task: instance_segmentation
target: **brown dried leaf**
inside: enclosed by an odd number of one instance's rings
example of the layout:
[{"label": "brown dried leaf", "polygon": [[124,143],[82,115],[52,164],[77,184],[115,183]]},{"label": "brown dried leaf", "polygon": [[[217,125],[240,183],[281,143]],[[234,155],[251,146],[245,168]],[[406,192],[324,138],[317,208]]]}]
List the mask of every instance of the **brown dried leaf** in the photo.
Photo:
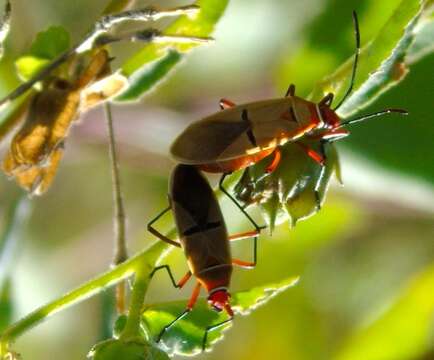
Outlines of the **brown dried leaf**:
[{"label": "brown dried leaf", "polygon": [[[33,98],[24,124],[12,140],[10,148],[3,161],[3,170],[9,177],[14,177],[18,184],[32,194],[39,195],[46,191],[53,180],[60,160],[63,154],[63,145],[73,121],[78,118],[83,107],[82,100],[82,92],[88,87],[109,73],[109,57],[107,51],[101,50],[93,55],[89,64],[74,83],[57,77],[46,80],[43,90],[37,94]],[[114,84],[106,82],[112,87],[108,89],[102,88],[99,102],[104,101],[114,93],[120,87],[119,83]],[[96,106],[98,102],[94,98],[92,104]]]},{"label": "brown dried leaf", "polygon": [[87,110],[98,105],[119,95],[122,91],[126,89],[128,85],[128,79],[124,76],[119,73],[115,73],[104,78],[94,83],[88,87],[82,92],[81,97],[81,110]]}]

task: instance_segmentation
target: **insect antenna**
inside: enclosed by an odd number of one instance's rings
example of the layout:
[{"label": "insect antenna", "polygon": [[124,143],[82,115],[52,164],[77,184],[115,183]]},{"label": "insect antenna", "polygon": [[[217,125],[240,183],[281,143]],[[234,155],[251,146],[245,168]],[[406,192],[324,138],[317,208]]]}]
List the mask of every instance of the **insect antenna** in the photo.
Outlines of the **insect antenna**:
[{"label": "insect antenna", "polygon": [[354,85],[356,73],[360,51],[360,35],[359,24],[357,15],[356,11],[353,11],[353,15],[354,27],[356,42],[356,49],[354,61],[353,65],[352,74],[350,85],[345,94],[338,104],[334,109],[335,112],[344,102],[350,94],[352,91]]},{"label": "insect antenna", "polygon": [[370,114],[364,115],[358,118],[353,119],[342,122],[337,128],[340,128],[356,123],[372,118],[388,114],[395,113],[401,114],[404,115],[408,115],[408,110],[390,108],[388,109],[387,109]]}]

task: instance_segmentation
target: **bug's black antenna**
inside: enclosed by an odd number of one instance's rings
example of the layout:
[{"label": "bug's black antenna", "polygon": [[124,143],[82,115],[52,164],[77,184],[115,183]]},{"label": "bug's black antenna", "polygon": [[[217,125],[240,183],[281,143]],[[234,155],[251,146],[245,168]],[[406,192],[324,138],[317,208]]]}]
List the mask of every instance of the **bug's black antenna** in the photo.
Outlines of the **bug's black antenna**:
[{"label": "bug's black antenna", "polygon": [[353,11],[353,15],[354,27],[356,42],[356,49],[354,61],[353,65],[352,74],[350,85],[347,91],[336,107],[334,109],[335,112],[343,103],[352,91],[354,84],[360,51],[360,33],[358,19],[356,11]]},{"label": "bug's black antenna", "polygon": [[364,115],[358,118],[353,119],[342,122],[338,127],[339,128],[344,127],[348,125],[363,121],[371,118],[388,114],[395,113],[401,114],[404,115],[408,115],[408,111],[402,109],[398,109],[390,108],[388,109],[387,109],[370,114]]}]

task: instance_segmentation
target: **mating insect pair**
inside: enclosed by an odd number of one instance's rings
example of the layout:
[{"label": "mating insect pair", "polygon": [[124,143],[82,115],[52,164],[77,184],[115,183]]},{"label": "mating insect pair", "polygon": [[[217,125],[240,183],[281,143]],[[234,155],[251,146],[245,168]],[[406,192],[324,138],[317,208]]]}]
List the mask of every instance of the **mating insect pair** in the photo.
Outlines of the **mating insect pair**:
[{"label": "mating insect pair", "polygon": [[[290,85],[284,98],[261,101],[240,105],[224,99],[220,101],[221,111],[196,122],[189,126],[174,142],[171,148],[171,154],[181,165],[176,166],[171,178],[169,193],[170,206],[154,219],[148,226],[149,231],[164,241],[184,249],[190,270],[179,283],[175,282],[169,267],[165,265],[156,268],[153,273],[161,269],[167,270],[174,285],[180,289],[193,274],[197,277],[197,284],[184,312],[164,328],[157,339],[159,341],[167,330],[191,311],[197,299],[202,285],[208,292],[208,301],[213,308],[219,311],[225,309],[229,316],[228,320],[206,328],[202,346],[205,348],[208,332],[233,319],[233,312],[229,303],[228,287],[233,264],[244,266],[253,266],[256,262],[257,237],[261,229],[230,194],[223,187],[223,181],[228,174],[241,169],[246,171],[239,184],[247,186],[251,180],[248,175],[249,167],[266,158],[271,157],[267,167],[257,181],[265,179],[277,169],[281,160],[281,149],[286,150],[285,146],[295,144],[311,159],[322,168],[313,187],[317,211],[321,205],[321,197],[320,190],[323,185],[327,161],[327,146],[334,141],[350,135],[345,126],[370,118],[391,113],[408,114],[402,109],[388,109],[342,122],[336,111],[350,95],[354,85],[360,48],[360,38],[357,16],[354,11],[353,15],[356,37],[356,51],[349,88],[336,107],[331,108],[334,97],[333,93],[328,94],[317,104],[295,96],[295,85]],[[198,170],[221,173],[220,189],[229,196],[255,227],[255,231],[228,238],[220,209],[209,185]],[[247,263],[231,259],[229,249],[229,240],[241,237],[254,236],[254,263]],[[153,223],[170,209],[174,212],[180,243],[168,239],[152,227]],[[246,205],[255,202],[250,193],[244,200]]]},{"label": "mating insect pair", "polygon": [[[234,313],[231,307],[229,288],[233,265],[245,268],[252,268],[256,266],[257,256],[257,241],[261,228],[243,211],[254,226],[254,230],[229,236],[223,215],[212,188],[196,166],[180,164],[174,168],[171,176],[169,188],[169,207],[164,210],[148,224],[148,230],[162,240],[177,247],[182,247],[188,262],[189,270],[185,276],[178,282],[176,282],[168,265],[159,266],[154,269],[151,276],[161,269],[167,271],[174,287],[181,289],[194,274],[196,281],[196,285],[185,310],[169,324],[165,326],[157,338],[159,342],[165,333],[178,321],[187,315],[193,308],[198,299],[199,294],[202,287],[208,292],[208,302],[212,308],[218,312],[225,310],[228,316],[228,320],[206,327],[201,349],[205,350],[209,332],[224,325],[233,319]],[[171,240],[156,230],[152,225],[169,210],[173,211],[175,221],[179,237],[179,242]],[[253,238],[253,261],[246,261],[232,258],[229,242],[246,238]],[[221,191],[227,192],[220,183]]]}]

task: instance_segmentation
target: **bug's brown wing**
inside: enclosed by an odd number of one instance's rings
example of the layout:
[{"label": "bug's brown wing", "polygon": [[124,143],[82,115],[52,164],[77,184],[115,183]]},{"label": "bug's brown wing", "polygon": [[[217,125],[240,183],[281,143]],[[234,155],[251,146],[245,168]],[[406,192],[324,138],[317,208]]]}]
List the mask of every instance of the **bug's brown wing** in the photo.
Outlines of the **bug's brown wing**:
[{"label": "bug's brown wing", "polygon": [[298,124],[291,116],[289,109],[291,105],[291,99],[285,98],[263,101],[241,105],[216,113],[192,124],[176,139],[171,148],[171,154],[177,161],[187,164],[203,164],[234,159],[249,154],[255,153],[274,146],[276,141],[297,128]]},{"label": "bug's brown wing", "polygon": [[169,192],[172,208],[174,215],[181,242],[188,259],[191,268],[194,272],[198,272],[212,265],[223,264],[231,264],[231,259],[227,231],[223,216],[216,198],[208,182],[198,170],[192,166],[180,164],[176,167],[172,173],[171,183]]},{"label": "bug's brown wing", "polygon": [[172,155],[177,161],[188,164],[200,164],[215,161],[221,159],[223,153],[233,144],[242,142],[246,148],[251,146],[247,139],[244,135],[247,130],[249,125],[241,120],[240,115],[237,111],[231,111],[231,118],[227,119],[223,119],[214,117],[206,118],[191,125],[174,141],[170,150]]}]

